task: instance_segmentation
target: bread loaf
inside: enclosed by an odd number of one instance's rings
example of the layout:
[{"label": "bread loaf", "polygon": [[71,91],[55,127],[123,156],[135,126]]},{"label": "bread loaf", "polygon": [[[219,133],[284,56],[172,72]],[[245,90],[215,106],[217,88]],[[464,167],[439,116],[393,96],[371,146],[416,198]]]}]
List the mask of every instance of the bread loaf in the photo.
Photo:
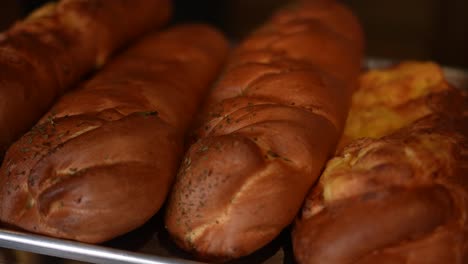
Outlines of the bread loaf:
[{"label": "bread loaf", "polygon": [[343,128],[347,113],[351,94],[358,76],[363,48],[362,32],[356,19],[346,8],[334,1],[302,1],[298,6],[278,12],[271,20],[245,40],[234,52],[224,73],[207,100],[201,119],[197,142],[190,147],[180,170],[168,204],[165,223],[173,239],[182,248],[206,259],[224,260],[248,255],[271,241],[294,219],[308,190],[317,178],[326,160],[333,152]]},{"label": "bread loaf", "polygon": [[[294,254],[299,264],[319,263],[342,264],[399,263],[413,264],[426,263],[449,263],[460,264],[468,262],[468,223],[467,219],[468,183],[468,98],[463,96],[454,88],[448,85],[439,67],[433,64],[404,63],[390,69],[368,72],[361,79],[361,88],[354,96],[351,111],[355,116],[348,120],[347,126],[358,127],[369,127],[368,131],[356,129],[346,135],[348,141],[351,137],[362,138],[352,141],[336,157],[329,161],[317,185],[310,191],[300,216],[296,222],[292,233]],[[375,104],[363,104],[374,99],[382,100]],[[387,97],[378,97],[385,89]],[[399,92],[403,96],[388,96]],[[388,118],[388,114],[381,113],[388,113],[396,118]]]},{"label": "bread loaf", "polygon": [[227,43],[221,34],[210,27],[201,25],[182,25],[160,34],[152,34],[109,63],[92,79],[60,99],[35,127],[13,144],[8,150],[0,172],[0,218],[2,222],[30,231],[57,237],[95,243],[104,241],[127,232],[141,225],[158,211],[165,199],[183,153],[184,135],[201,100],[220,69],[227,52]]},{"label": "bread loaf", "polygon": [[50,4],[38,10],[25,20],[17,23],[7,31],[0,34],[0,159],[7,147],[23,133],[30,129],[49,108],[55,99],[67,89],[73,86],[85,74],[102,65],[110,54],[148,30],[162,26],[168,19],[171,7],[169,0],[134,0],[130,1],[120,0],[115,1],[99,0],[63,0],[56,4]]}]

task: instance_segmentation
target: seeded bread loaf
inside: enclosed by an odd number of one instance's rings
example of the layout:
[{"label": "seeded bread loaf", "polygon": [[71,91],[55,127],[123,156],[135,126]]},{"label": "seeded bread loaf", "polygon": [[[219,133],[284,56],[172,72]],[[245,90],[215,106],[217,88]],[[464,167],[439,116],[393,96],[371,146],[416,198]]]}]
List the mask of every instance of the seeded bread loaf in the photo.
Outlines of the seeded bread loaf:
[{"label": "seeded bread loaf", "polygon": [[248,255],[271,241],[287,226],[291,223],[299,210],[308,190],[316,180],[328,157],[334,152],[346,119],[351,93],[354,88],[360,71],[363,42],[361,28],[352,13],[336,1],[303,1],[296,6],[280,11],[268,22],[244,41],[234,52],[224,73],[209,96],[203,111],[196,142],[190,147],[181,168],[169,201],[165,222],[170,234],[179,246],[201,258],[213,260],[224,260]]},{"label": "seeded bread loaf", "polygon": [[159,34],[151,34],[110,62],[97,75],[77,89],[63,96],[42,119],[36,126],[17,141],[8,150],[0,172],[0,218],[2,222],[30,231],[57,237],[95,243],[104,241],[127,232],[141,225],[158,211],[165,199],[176,173],[183,151],[184,135],[202,99],[221,67],[227,52],[227,43],[223,36],[211,27],[200,25],[182,25]]}]

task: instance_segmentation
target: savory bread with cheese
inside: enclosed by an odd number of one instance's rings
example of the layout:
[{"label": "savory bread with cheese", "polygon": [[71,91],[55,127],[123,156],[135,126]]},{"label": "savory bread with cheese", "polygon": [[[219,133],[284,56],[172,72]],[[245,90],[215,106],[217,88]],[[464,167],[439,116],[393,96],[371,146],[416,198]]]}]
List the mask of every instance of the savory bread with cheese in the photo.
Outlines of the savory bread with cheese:
[{"label": "savory bread with cheese", "polygon": [[[468,262],[468,177],[468,98],[454,88],[449,86],[439,67],[434,64],[407,62],[388,69],[373,70],[363,75],[360,89],[356,93],[344,136],[354,139],[336,157],[329,161],[318,183],[310,192],[306,200],[301,214],[296,221],[292,235],[294,254],[298,263],[303,264],[325,263],[336,264],[369,264],[373,263],[392,264],[437,264],[444,263],[463,264]],[[385,113],[390,113],[396,118],[390,118]]]},{"label": "savory bread with cheese", "polygon": [[442,106],[446,112],[450,109],[450,103],[440,103],[440,100],[452,100],[448,95],[453,88],[447,81],[440,66],[431,62],[406,61],[385,69],[374,69],[365,73],[360,77],[359,88],[353,95],[352,104],[341,141],[339,146],[344,146],[354,140],[363,137],[379,138],[412,123],[418,119],[436,111]]}]

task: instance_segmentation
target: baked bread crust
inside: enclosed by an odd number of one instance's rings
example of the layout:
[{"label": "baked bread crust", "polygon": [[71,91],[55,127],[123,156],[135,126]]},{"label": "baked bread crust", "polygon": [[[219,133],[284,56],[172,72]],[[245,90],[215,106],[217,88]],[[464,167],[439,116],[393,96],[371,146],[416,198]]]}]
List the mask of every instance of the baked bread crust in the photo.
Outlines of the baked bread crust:
[{"label": "baked bread crust", "polygon": [[34,125],[39,119],[52,105],[55,100],[68,89],[74,86],[87,73],[102,66],[110,55],[147,31],[160,27],[168,21],[171,11],[171,5],[170,0],[115,0],[111,1],[103,0],[63,0],[56,4],[49,4],[41,8],[29,16],[26,20],[18,22],[7,31],[0,34],[0,157],[2,157],[8,146]]},{"label": "baked bread crust", "polygon": [[162,33],[151,34],[110,62],[93,78],[77,89],[63,96],[35,127],[9,148],[0,172],[0,218],[3,222],[30,231],[57,237],[93,243],[105,241],[129,231],[141,225],[158,211],[165,199],[183,154],[184,135],[203,97],[220,70],[228,50],[228,43],[221,34],[209,26],[199,25],[184,25],[172,28]]},{"label": "baked bread crust", "polygon": [[201,119],[196,142],[189,149],[173,189],[168,205],[165,222],[170,234],[179,246],[203,259],[224,260],[248,255],[274,239],[294,219],[308,190],[316,180],[328,157],[333,153],[343,128],[347,113],[351,94],[360,71],[363,41],[360,26],[351,12],[336,1],[303,1],[298,6],[278,12],[271,20],[245,40],[234,52],[223,75],[207,100]]},{"label": "baked bread crust", "polygon": [[[349,144],[334,158],[329,161],[318,183],[309,193],[301,214],[296,221],[292,235],[294,254],[298,263],[362,264],[373,263],[453,263],[467,263],[468,233],[467,210],[468,202],[468,98],[451,86],[436,87],[425,81],[420,94],[411,100],[400,97],[395,104],[400,110],[406,104],[417,104],[423,111],[408,115],[401,115],[399,121],[385,119],[375,126],[378,135],[373,139],[366,130],[361,139],[356,139]],[[388,80],[388,75],[409,73],[404,63],[394,68],[364,74],[363,79]],[[359,126],[362,119],[358,115],[367,113],[362,104],[351,106],[356,115],[352,125]],[[377,87],[361,92],[374,99],[388,83],[384,81]],[[395,88],[404,89],[411,95],[411,85],[399,86],[407,83],[408,79],[398,78]],[[418,71],[411,71],[408,77],[413,81],[426,75]],[[384,103],[379,103],[377,107],[398,114],[398,110]],[[413,69],[427,70],[427,64],[409,63]],[[366,109],[374,116],[375,104]],[[438,84],[447,83],[443,77]],[[420,119],[413,121],[418,114]]]}]

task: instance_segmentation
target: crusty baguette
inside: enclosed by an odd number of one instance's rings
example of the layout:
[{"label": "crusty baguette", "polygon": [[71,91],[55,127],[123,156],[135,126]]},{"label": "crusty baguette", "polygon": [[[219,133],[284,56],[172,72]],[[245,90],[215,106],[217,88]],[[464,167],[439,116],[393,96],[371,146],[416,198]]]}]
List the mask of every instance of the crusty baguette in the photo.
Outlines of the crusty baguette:
[{"label": "crusty baguette", "polygon": [[63,0],[56,4],[49,4],[33,13],[29,18],[18,23],[8,30],[0,35],[0,158],[4,153],[7,147],[23,133],[30,129],[49,108],[56,97],[75,84],[86,73],[102,65],[110,54],[136,37],[149,30],[163,25],[169,18],[171,6],[169,0],[134,0],[130,1],[84,0]]},{"label": "crusty baguette", "polygon": [[[409,264],[430,263],[446,263],[463,264],[468,262],[468,221],[466,217],[468,205],[468,117],[468,98],[461,95],[455,88],[448,86],[439,67],[433,64],[405,63],[390,69],[368,72],[362,78],[361,87],[354,96],[352,110],[354,117],[348,120],[347,126],[357,127],[361,126],[368,127],[369,131],[345,128],[348,132],[346,140],[364,137],[353,141],[329,162],[317,185],[310,191],[301,214],[295,224],[292,237],[294,254],[298,263],[303,264],[325,263],[336,264],[403,263]],[[379,96],[385,90],[387,95],[398,94],[398,90],[406,91],[393,98]],[[381,113],[389,113],[397,118],[389,118]],[[362,123],[374,120],[373,124]],[[377,100],[382,102],[365,104]]]},{"label": "crusty baguette", "polygon": [[164,201],[182,158],[184,134],[202,98],[221,67],[227,52],[227,43],[223,36],[210,27],[201,25],[183,25],[159,34],[152,34],[108,64],[92,79],[79,88],[63,96],[35,127],[9,148],[0,172],[0,219],[4,222],[27,230],[52,236],[94,243],[107,240],[138,227],[158,211]]},{"label": "crusty baguette", "polygon": [[294,219],[308,190],[317,178],[327,158],[333,153],[346,119],[351,92],[357,79],[360,68],[363,41],[360,27],[354,16],[344,7],[334,1],[304,1],[298,7],[281,11],[243,43],[234,53],[224,74],[208,99],[204,111],[197,142],[190,147],[181,168],[169,201],[165,222],[170,233],[178,245],[202,258],[222,260],[244,256],[260,248],[272,240]]}]

